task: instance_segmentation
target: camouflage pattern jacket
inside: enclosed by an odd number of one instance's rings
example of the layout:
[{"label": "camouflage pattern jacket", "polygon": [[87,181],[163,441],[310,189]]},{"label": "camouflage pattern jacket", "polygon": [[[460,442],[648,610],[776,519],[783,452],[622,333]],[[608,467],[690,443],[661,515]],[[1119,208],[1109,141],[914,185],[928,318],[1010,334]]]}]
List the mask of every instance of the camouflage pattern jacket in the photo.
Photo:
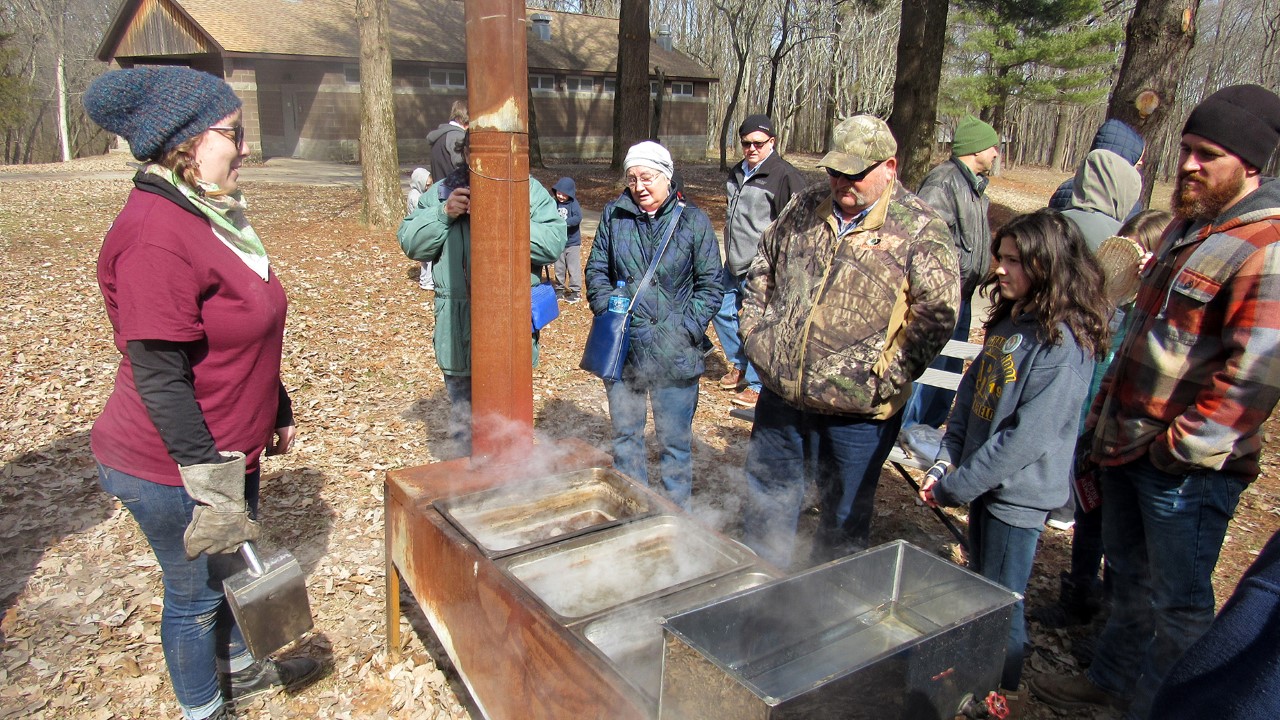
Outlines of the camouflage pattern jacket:
[{"label": "camouflage pattern jacket", "polygon": [[887,419],[900,410],[909,396],[912,384],[947,342],[955,325],[960,297],[958,264],[948,227],[933,210],[895,181],[888,187],[859,227],[839,237],[829,187],[817,184],[800,192],[762,237],[760,252],[749,269],[740,325],[747,356],[758,369],[763,383],[793,406],[813,412]]}]

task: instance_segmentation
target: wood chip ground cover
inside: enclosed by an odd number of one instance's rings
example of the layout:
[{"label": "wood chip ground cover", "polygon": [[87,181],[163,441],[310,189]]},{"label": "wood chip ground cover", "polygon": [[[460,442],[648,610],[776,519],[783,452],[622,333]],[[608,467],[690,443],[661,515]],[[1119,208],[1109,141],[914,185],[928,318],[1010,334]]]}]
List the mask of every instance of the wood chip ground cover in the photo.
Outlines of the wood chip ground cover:
[{"label": "wood chip ground cover", "polygon": [[[324,659],[325,677],[299,693],[260,700],[242,711],[247,718],[478,718],[454,672],[421,623],[404,619],[405,655],[394,664],[384,651],[382,482],[386,469],[430,463],[445,456],[447,401],[431,352],[431,294],[418,289],[391,232],[361,227],[358,192],[349,188],[249,183],[251,214],[291,299],[283,369],[298,415],[299,439],[293,453],[265,461],[262,512],[266,546],[291,548],[305,568],[317,630],[289,652]],[[125,180],[78,180],[66,172],[47,172],[47,179],[0,182],[0,463],[0,718],[177,718],[159,641],[161,591],[159,567],[129,514],[98,488],[87,435],[112,386],[117,359],[96,284],[95,261],[101,238],[130,189]],[[541,366],[534,373],[536,428],[541,438],[577,437],[607,451],[610,426],[601,383],[575,367],[591,316],[585,304],[562,307],[562,316],[545,331]],[[695,421],[695,515],[702,521],[738,537],[748,425],[728,417],[729,397],[714,382],[728,369],[718,352],[709,361]],[[1220,602],[1279,523],[1273,420],[1269,422],[1263,477],[1244,494],[1215,578]],[[928,549],[954,553],[944,530],[893,475],[883,475],[872,541],[903,537]],[[996,178],[991,193],[1004,216],[1038,207],[1063,175],[1042,172]],[[1069,532],[1046,531],[1027,603],[1033,607],[1053,601],[1069,544]],[[536,173],[548,185],[563,173],[576,176],[584,206],[596,210],[618,191],[617,176],[601,165],[579,165]],[[1086,632],[1044,632],[1033,625],[1033,672],[1073,666],[1070,650]],[[689,194],[722,226],[724,210],[718,170],[682,166]],[[1034,704],[1029,717],[1053,717],[1047,709]]]}]

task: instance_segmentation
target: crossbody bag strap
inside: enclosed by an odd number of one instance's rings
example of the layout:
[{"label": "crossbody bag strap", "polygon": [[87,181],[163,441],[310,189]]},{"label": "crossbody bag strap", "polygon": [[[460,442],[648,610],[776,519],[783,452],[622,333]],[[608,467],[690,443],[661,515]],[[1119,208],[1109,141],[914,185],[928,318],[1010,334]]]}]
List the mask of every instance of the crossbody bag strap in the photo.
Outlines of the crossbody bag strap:
[{"label": "crossbody bag strap", "polygon": [[678,201],[669,225],[654,257],[637,287],[628,306],[628,313],[633,308],[637,297],[650,283],[656,271],[657,266],[669,242],[673,235],[685,205],[684,201]]}]

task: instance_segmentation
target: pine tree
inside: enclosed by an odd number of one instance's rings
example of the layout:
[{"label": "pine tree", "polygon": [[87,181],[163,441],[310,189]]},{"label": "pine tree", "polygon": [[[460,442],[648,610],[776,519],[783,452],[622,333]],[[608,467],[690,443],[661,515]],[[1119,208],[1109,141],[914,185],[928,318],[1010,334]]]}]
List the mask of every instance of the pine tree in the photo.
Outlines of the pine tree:
[{"label": "pine tree", "polygon": [[1100,0],[970,0],[952,31],[959,46],[948,81],[943,85],[943,113],[977,112],[999,131],[1003,129],[1005,110],[1010,98],[1084,106],[1103,100],[1109,92],[1109,82],[1119,61],[1119,45],[1125,30],[1117,18],[1104,16]]}]

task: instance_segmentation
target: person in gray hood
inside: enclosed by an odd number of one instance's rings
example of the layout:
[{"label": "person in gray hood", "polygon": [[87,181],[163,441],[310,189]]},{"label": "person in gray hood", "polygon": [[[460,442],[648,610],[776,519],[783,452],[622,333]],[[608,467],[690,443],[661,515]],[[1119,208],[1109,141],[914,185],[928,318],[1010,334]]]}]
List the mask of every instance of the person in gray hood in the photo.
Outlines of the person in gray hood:
[{"label": "person in gray hood", "polygon": [[1093,150],[1082,160],[1075,174],[1071,201],[1062,213],[1079,228],[1090,250],[1095,252],[1108,237],[1115,235],[1141,195],[1142,179],[1137,169],[1120,156],[1108,150]]}]

